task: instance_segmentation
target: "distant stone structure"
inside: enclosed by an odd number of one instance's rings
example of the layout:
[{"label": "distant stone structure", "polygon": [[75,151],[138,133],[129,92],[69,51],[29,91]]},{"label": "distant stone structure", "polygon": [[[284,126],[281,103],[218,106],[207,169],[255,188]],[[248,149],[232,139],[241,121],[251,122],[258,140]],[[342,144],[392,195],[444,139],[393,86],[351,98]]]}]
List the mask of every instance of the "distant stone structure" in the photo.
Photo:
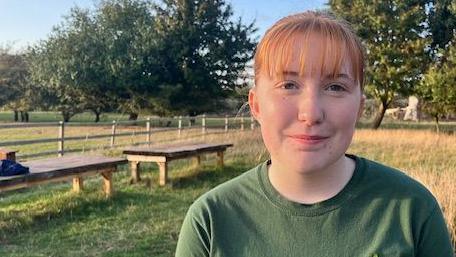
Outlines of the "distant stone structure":
[{"label": "distant stone structure", "polygon": [[418,106],[419,102],[418,98],[414,96],[410,96],[408,99],[408,105],[405,109],[405,114],[403,119],[405,120],[418,121]]},{"label": "distant stone structure", "polygon": [[404,112],[403,109],[404,108],[397,107],[395,108],[390,108],[385,111],[385,116],[390,117],[396,120],[401,119],[401,116],[402,118]]}]

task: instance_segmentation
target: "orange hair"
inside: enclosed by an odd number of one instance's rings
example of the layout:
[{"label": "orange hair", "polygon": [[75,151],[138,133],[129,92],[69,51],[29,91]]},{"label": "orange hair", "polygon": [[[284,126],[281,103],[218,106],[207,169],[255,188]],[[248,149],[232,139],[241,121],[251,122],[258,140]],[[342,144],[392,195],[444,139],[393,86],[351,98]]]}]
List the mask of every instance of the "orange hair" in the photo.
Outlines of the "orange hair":
[{"label": "orange hair", "polygon": [[[336,75],[340,70],[344,58],[349,56],[352,70],[355,81],[362,90],[364,79],[364,48],[359,39],[353,31],[348,23],[337,19],[328,13],[312,11],[307,12],[291,15],[281,19],[277,22],[267,31],[257,47],[254,61],[255,83],[259,75],[267,75],[270,77],[283,76],[284,69],[288,66],[294,56],[298,55],[300,67],[299,73],[303,76],[307,53],[307,46],[310,36],[318,36],[321,40],[322,52],[320,62],[322,67],[315,67],[320,69],[321,74],[329,74]],[[295,50],[296,43],[302,44],[298,51]]]}]

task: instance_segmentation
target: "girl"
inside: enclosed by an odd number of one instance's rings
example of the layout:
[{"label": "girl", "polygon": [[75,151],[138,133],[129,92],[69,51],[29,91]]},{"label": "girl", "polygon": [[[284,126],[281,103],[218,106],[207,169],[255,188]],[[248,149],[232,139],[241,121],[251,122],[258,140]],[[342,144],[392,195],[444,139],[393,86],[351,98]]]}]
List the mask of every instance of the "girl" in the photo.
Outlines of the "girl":
[{"label": "girl", "polygon": [[325,13],[307,12],[284,18],[271,27],[258,45],[255,57],[255,87],[249,92],[249,103],[252,114],[260,124],[264,143],[270,154],[270,160],[204,194],[190,207],[182,227],[177,247],[176,257],[229,256],[238,257],[291,256],[329,257],[340,256],[420,256],[453,257],[453,252],[444,220],[436,200],[426,188],[401,172],[366,159],[345,153],[351,142],[356,123],[362,112],[363,104],[363,81],[364,61],[363,48],[359,40],[347,24]]}]

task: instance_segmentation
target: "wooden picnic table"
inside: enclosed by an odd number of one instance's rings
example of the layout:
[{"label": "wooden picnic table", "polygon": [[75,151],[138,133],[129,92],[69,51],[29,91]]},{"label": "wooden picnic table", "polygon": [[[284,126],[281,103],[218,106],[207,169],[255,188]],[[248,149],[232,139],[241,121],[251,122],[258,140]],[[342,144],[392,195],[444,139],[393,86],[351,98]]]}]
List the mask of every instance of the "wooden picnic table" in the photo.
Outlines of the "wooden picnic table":
[{"label": "wooden picnic table", "polygon": [[75,156],[68,156],[29,161],[20,164],[29,168],[30,173],[22,175],[12,176],[0,177],[0,192],[46,183],[57,181],[73,180],[73,190],[79,193],[83,188],[83,177],[100,174],[103,178],[104,191],[108,197],[112,194],[112,173],[117,170],[117,165],[129,163],[126,159],[100,156],[73,155]]},{"label": "wooden picnic table", "polygon": [[154,162],[158,164],[159,168],[159,185],[163,186],[167,183],[168,177],[168,163],[173,160],[191,157],[195,158],[197,165],[201,162],[200,155],[208,153],[217,153],[219,166],[223,167],[224,163],[223,160],[226,149],[233,146],[233,144],[217,144],[195,143],[197,144],[170,145],[151,147],[134,147],[125,149],[123,153],[127,156],[127,160],[130,162],[130,166],[132,178],[132,182],[134,183],[140,180],[139,168],[140,162]]}]

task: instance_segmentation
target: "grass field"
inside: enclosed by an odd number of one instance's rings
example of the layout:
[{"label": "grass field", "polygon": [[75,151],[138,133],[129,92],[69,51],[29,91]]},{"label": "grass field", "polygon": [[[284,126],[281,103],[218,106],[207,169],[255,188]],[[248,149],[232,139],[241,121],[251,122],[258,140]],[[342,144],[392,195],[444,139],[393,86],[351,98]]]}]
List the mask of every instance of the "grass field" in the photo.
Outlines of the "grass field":
[{"label": "grass field", "polygon": [[[0,256],[173,256],[179,229],[187,208],[200,195],[216,185],[240,174],[261,161],[269,158],[260,140],[258,131],[252,132],[248,130],[244,132],[233,132],[206,136],[205,141],[222,142],[232,141],[236,146],[227,152],[225,169],[216,169],[214,156],[204,159],[202,167],[196,168],[187,160],[171,162],[170,169],[171,184],[164,187],[157,187],[157,168],[153,165],[142,165],[143,182],[130,185],[127,169],[123,167],[114,176],[115,195],[109,199],[105,198],[99,187],[100,179],[89,179],[83,194],[76,194],[69,191],[71,187],[70,183],[55,184],[0,194]],[[361,129],[356,132],[354,142],[348,151],[401,169],[426,185],[434,194],[440,203],[453,238],[456,234],[456,136],[419,130],[380,130],[376,131]],[[110,155],[120,155],[120,149],[106,152]],[[201,140],[201,138],[194,138],[188,140]]]},{"label": "grass field", "polygon": [[[48,111],[50,112],[42,111],[36,111],[32,112],[29,112],[29,122],[57,122],[63,120],[62,115],[58,112]],[[128,114],[108,113],[103,113],[100,117],[100,122],[110,122],[113,120],[128,120]],[[95,115],[89,112],[83,112],[85,113],[78,114],[71,118],[71,122],[90,122],[95,120]],[[0,111],[0,122],[14,122],[14,113],[11,111]]]},{"label": "grass field", "polygon": [[[383,129],[402,129],[435,130],[435,124],[432,120],[417,122],[407,121],[409,122],[395,120],[388,117],[384,117],[381,127]],[[62,121],[62,117],[60,113],[51,111],[47,112],[41,111],[30,112],[30,122],[57,122]],[[128,121],[128,115],[119,113],[102,113],[100,117],[100,122],[108,123],[114,120],[119,121]],[[83,112],[85,113],[78,114],[71,118],[70,123],[84,122],[93,122],[95,118],[95,114],[88,112]],[[456,129],[456,122],[452,122],[440,121],[440,127],[441,131],[449,133],[455,133]],[[13,123],[13,112],[4,111],[0,111],[0,123]],[[222,126],[224,123],[223,117],[222,119],[211,119],[207,121],[208,125],[217,125]],[[370,128],[372,120],[363,120],[358,125],[359,128]],[[164,118],[162,123],[166,124],[169,120],[172,127],[177,127],[177,118],[170,118],[168,119]],[[230,119],[230,123],[235,123],[239,127],[240,120],[239,117],[236,119]],[[144,120],[150,115],[142,114],[137,118],[140,120]],[[196,124],[201,125],[201,115],[196,120]],[[246,126],[249,126],[249,119],[247,116],[245,119]],[[183,126],[186,126],[188,119],[187,121],[184,117]]]}]

